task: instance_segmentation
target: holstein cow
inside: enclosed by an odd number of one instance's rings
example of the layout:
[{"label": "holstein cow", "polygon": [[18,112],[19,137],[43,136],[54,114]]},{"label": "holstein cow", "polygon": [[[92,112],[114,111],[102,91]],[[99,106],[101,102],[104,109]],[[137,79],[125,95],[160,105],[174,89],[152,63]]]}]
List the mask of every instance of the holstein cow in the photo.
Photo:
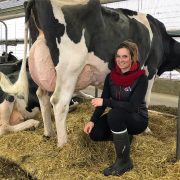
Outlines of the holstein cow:
[{"label": "holstein cow", "polygon": [[[13,87],[15,82],[16,81],[19,74],[19,70],[15,72],[6,76],[5,74],[1,73],[0,74],[0,135],[3,135],[11,132],[15,132],[27,129],[34,127],[38,127],[39,121],[32,119],[30,118],[32,118],[39,113],[39,105],[37,97],[35,93],[37,89],[37,85],[33,82],[29,74],[28,76],[28,80],[30,84],[29,91],[30,92],[28,98],[28,104],[27,104],[23,95],[23,94],[18,92],[19,88],[24,88],[22,87]],[[23,83],[19,85],[23,85]]]},{"label": "holstein cow", "polygon": [[[58,140],[58,146],[61,147],[67,142],[66,123],[66,118],[69,106],[69,102],[75,89],[83,89],[89,85],[93,85],[98,87],[102,87],[104,82],[105,77],[110,71],[115,53],[118,46],[122,41],[129,39],[137,43],[139,50],[139,59],[142,68],[145,67],[148,73],[149,83],[146,99],[148,104],[153,81],[156,74],[160,75],[165,71],[180,67],[180,44],[170,37],[167,33],[163,24],[150,15],[124,9],[113,9],[102,7],[98,0],[47,0],[30,0],[26,7],[26,25],[28,25],[29,18],[32,14],[39,31],[39,37],[32,47],[30,54],[30,61],[31,67],[37,67],[30,70],[35,81],[39,83],[40,87],[37,92],[41,107],[44,124],[44,135],[49,136],[54,135],[50,114],[50,101],[53,106]],[[51,87],[44,83],[42,79],[43,74],[42,71],[46,64],[38,65],[39,57],[47,59],[44,54],[49,55],[53,62],[48,61],[52,70],[55,65],[55,70],[52,71]],[[51,97],[48,96],[47,90],[53,92]],[[41,78],[36,69],[41,71]]]},{"label": "holstein cow", "polygon": [[[20,71],[18,66],[16,67],[16,71],[7,75],[6,75],[2,72],[0,72],[0,135],[2,135],[11,132],[15,132],[31,128],[32,127],[37,127],[39,123],[40,122],[33,119],[32,119],[39,111],[39,107],[38,109],[39,104],[35,92],[37,90],[37,86],[32,80],[29,75],[26,71],[26,62],[27,46],[25,46],[24,53],[24,59],[23,59]],[[13,57],[12,56],[10,52],[8,58],[11,58],[7,61],[13,60],[11,61],[16,61],[17,59]],[[25,34],[25,44],[27,44],[27,34]],[[8,66],[12,67],[15,63],[9,63]],[[2,64],[1,66],[5,65],[6,64]],[[30,88],[29,86],[30,83]]]}]

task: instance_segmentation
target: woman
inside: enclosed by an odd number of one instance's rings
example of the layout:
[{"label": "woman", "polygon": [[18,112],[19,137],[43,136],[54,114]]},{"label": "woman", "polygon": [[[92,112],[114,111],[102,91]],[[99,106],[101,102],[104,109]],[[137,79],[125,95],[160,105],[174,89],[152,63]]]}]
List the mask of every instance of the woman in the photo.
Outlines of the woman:
[{"label": "woman", "polygon": [[[129,138],[128,134],[133,135],[138,134],[142,132],[147,128],[148,124],[148,114],[145,102],[144,100],[147,89],[148,84],[148,80],[144,70],[140,70],[140,65],[138,61],[138,49],[136,44],[132,42],[128,41],[124,41],[119,47],[115,56],[115,66],[107,76],[105,80],[104,86],[101,98],[97,98],[93,99],[91,103],[96,108],[92,116],[91,121],[86,124],[84,128],[84,132],[90,136],[92,140],[96,141],[100,141],[113,139],[116,155],[116,159],[114,164],[104,170],[104,176],[114,175],[118,176],[133,168],[133,164],[130,158],[130,145]],[[103,114],[106,107],[111,107],[110,112]]]}]

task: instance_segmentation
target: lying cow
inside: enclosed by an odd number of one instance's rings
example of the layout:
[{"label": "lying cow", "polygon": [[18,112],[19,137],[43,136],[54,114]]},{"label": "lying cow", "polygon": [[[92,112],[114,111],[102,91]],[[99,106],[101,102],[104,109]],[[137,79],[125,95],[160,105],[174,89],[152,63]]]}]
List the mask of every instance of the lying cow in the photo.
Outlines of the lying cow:
[{"label": "lying cow", "polygon": [[5,63],[6,62],[5,60],[7,57],[7,62],[9,62],[13,63],[18,61],[18,59],[14,56],[12,51],[8,53],[4,52],[3,51],[1,58],[1,63]]},{"label": "lying cow", "polygon": [[30,77],[28,74],[28,79],[30,84],[30,88],[29,92],[30,92],[28,99],[28,105],[26,105],[25,100],[21,94],[10,92],[9,93],[6,91],[6,87],[10,88],[9,91],[12,91],[10,90],[13,86],[13,85],[17,79],[19,72],[20,71],[17,71],[7,76],[2,73],[0,73],[0,121],[0,135],[7,134],[7,133],[20,131],[34,127],[36,128],[38,126],[39,122],[39,121],[30,118],[34,118],[40,111],[39,110],[39,105],[38,100],[35,93],[37,89],[37,87]]},{"label": "lying cow", "polygon": [[[160,75],[165,71],[180,67],[180,44],[170,37],[167,33],[163,24],[150,15],[124,9],[114,9],[106,8],[101,6],[99,0],[63,0],[30,0],[26,7],[26,28],[32,14],[39,31],[37,41],[41,41],[41,45],[46,49],[46,52],[52,60],[51,67],[55,66],[54,75],[51,85],[43,83],[36,69],[29,68],[39,86],[37,93],[40,103],[44,125],[44,135],[49,136],[55,135],[52,126],[49,107],[51,102],[53,107],[56,125],[58,144],[59,148],[67,142],[66,121],[66,117],[68,112],[70,100],[75,89],[83,89],[89,85],[93,85],[98,87],[102,87],[106,76],[110,71],[113,58],[119,44],[125,40],[130,39],[138,45],[140,65],[145,68],[148,72],[149,83],[146,98],[147,104],[149,103],[151,90],[153,84],[154,78],[156,74]],[[35,47],[36,43],[32,47],[30,58],[35,65],[31,67],[37,67],[38,58],[36,56],[36,49]],[[44,63],[37,68],[42,70]],[[53,91],[51,98],[48,91]]]}]

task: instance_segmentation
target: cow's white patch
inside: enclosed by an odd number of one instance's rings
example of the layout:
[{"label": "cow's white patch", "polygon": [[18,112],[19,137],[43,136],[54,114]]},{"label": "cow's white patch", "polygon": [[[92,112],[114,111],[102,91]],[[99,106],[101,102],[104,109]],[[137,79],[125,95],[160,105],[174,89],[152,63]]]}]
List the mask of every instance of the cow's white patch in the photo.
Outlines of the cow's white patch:
[{"label": "cow's white patch", "polygon": [[60,6],[68,5],[72,5],[83,4],[81,5],[86,4],[90,1],[88,0],[51,0],[52,3]]},{"label": "cow's white patch", "polygon": [[[86,61],[86,65],[82,71],[78,79],[77,86],[79,87],[85,80],[85,78],[88,78],[90,80],[87,83],[86,88],[89,85],[98,86],[96,87],[102,88],[104,83],[104,82],[106,75],[111,71],[108,68],[108,63],[106,63],[101,59],[94,54],[94,52],[90,52],[92,53],[88,53]],[[80,89],[82,89],[81,87]]]},{"label": "cow's white patch", "polygon": [[151,91],[154,83],[155,74],[151,80],[148,80],[148,87],[145,98],[146,103],[147,107],[149,106],[150,102]]},{"label": "cow's white patch", "polygon": [[40,88],[39,87],[36,93],[39,100],[40,105],[41,109],[42,117],[43,117],[44,129],[44,135],[50,137],[54,136],[55,134],[55,132],[52,125],[51,114],[51,109],[50,98],[47,91],[45,91]]},{"label": "cow's white patch", "polygon": [[152,30],[150,26],[149,22],[146,16],[148,15],[142,13],[138,13],[138,15],[128,16],[131,18],[133,18],[140,22],[146,26],[149,32],[150,40],[150,44],[152,41],[153,35]]}]

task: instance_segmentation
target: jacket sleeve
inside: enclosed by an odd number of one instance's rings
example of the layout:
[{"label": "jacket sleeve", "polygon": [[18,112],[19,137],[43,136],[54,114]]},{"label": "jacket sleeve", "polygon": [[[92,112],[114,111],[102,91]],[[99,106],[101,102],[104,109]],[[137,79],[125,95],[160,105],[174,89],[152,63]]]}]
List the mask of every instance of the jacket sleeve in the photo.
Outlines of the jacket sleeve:
[{"label": "jacket sleeve", "polygon": [[[109,73],[106,77],[104,84],[104,85],[101,97],[104,101],[104,99],[108,99],[110,98],[110,94],[109,81]],[[107,106],[105,105],[97,107],[96,107],[94,112],[91,118],[91,121],[94,122],[98,120],[99,118],[104,112]]]},{"label": "jacket sleeve", "polygon": [[112,99],[108,99],[108,98],[103,100],[103,106],[105,106],[113,108],[123,108],[129,112],[134,112],[136,111],[138,106],[144,101],[148,85],[148,80],[146,75],[141,75],[143,76],[140,76],[137,83],[135,88],[130,97],[128,101],[119,101]]}]

